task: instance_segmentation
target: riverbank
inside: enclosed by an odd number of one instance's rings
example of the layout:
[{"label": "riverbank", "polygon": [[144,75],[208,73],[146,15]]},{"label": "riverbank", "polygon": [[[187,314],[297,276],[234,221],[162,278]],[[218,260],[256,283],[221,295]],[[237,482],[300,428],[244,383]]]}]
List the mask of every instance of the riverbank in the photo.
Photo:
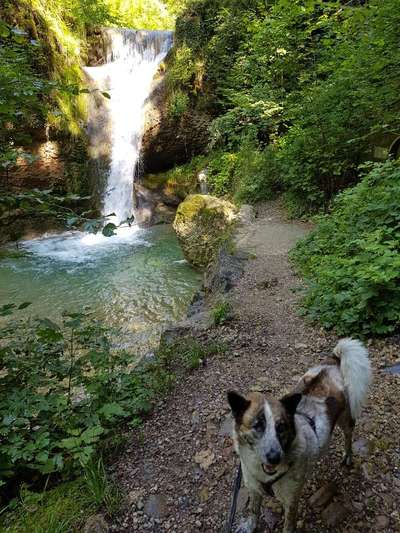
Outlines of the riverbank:
[{"label": "riverbank", "polygon": [[[220,326],[186,331],[187,335],[202,344],[218,341],[226,344],[227,352],[203,360],[199,369],[178,384],[165,401],[161,401],[142,427],[128,438],[129,445],[109,470],[125,499],[123,509],[111,525],[111,530],[120,532],[137,531],[166,532],[221,531],[229,505],[232,481],[236,460],[233,454],[226,391],[232,388],[245,392],[251,389],[279,395],[290,388],[304,371],[332,349],[337,338],[306,323],[296,313],[300,282],[289,264],[287,253],[297,240],[307,232],[309,226],[296,222],[288,222],[278,205],[270,203],[257,208],[257,218],[239,231],[238,245],[242,250],[256,254],[245,263],[243,276],[228,295],[234,318]],[[355,443],[356,465],[349,471],[338,468],[343,446],[340,435],[335,436],[330,452],[313,475],[301,500],[298,530],[310,532],[398,532],[400,521],[396,503],[400,494],[400,450],[398,446],[399,422],[396,414],[400,406],[398,395],[398,377],[384,373],[383,368],[398,358],[400,340],[396,337],[385,341],[375,341],[370,344],[371,357],[374,368],[374,380],[369,403],[356,429]],[[281,510],[276,500],[268,500],[264,517],[268,530],[281,526]],[[238,514],[243,510],[247,494],[241,489]]]}]

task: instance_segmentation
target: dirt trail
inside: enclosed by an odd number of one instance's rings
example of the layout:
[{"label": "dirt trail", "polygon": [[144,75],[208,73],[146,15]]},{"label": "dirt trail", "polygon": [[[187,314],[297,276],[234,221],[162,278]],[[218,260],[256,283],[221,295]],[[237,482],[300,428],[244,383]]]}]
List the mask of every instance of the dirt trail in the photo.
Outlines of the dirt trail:
[{"label": "dirt trail", "polygon": [[[229,347],[226,354],[208,360],[205,365],[176,386],[165,402],[160,403],[140,431],[133,433],[128,447],[112,471],[127,500],[123,510],[111,527],[114,532],[222,532],[229,506],[234,469],[237,462],[232,450],[226,391],[233,388],[245,392],[252,388],[280,396],[292,386],[304,371],[332,349],[337,338],[307,324],[296,313],[296,293],[292,290],[300,285],[288,262],[287,251],[308,229],[304,224],[286,222],[278,207],[271,203],[260,208],[255,222],[239,235],[239,246],[256,252],[256,257],[247,262],[243,277],[231,295],[236,317],[226,325],[196,334],[201,341],[224,340]],[[384,342],[375,342],[370,346],[375,378],[369,402],[355,431],[355,466],[349,471],[340,466],[343,443],[339,431],[333,440],[329,454],[321,462],[307,485],[301,501],[299,531],[310,532],[400,532],[399,505],[400,495],[400,424],[398,415],[400,406],[399,376],[391,376],[383,372],[383,367],[396,361],[400,355],[399,338]],[[281,508],[275,499],[265,500],[264,524],[259,531],[282,531]],[[246,491],[242,488],[239,499],[239,514],[246,500]],[[322,505],[324,498],[331,501]]]}]

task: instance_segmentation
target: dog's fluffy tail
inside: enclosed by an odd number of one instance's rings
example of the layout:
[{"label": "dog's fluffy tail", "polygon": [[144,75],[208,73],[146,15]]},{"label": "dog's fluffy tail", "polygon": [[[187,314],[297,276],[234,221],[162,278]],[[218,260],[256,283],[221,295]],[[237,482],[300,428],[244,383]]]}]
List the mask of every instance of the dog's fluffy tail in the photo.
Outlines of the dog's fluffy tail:
[{"label": "dog's fluffy tail", "polygon": [[346,338],[340,340],[334,350],[334,354],[340,359],[340,367],[343,378],[352,416],[355,421],[360,416],[361,409],[366,397],[371,380],[372,373],[367,349],[360,341],[350,338]]}]

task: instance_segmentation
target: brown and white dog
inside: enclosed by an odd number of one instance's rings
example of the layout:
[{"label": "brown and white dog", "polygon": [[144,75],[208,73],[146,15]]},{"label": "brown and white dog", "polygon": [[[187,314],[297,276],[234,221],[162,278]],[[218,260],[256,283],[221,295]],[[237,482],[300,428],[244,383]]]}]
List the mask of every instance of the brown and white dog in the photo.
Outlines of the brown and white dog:
[{"label": "brown and white dog", "polygon": [[313,465],[328,447],[334,427],[337,423],[344,431],[345,443],[344,465],[352,464],[352,434],[356,420],[360,414],[362,405],[366,397],[371,379],[371,369],[366,348],[359,341],[351,339],[341,339],[335,348],[333,356],[328,357],[319,365],[310,369],[302,378],[292,392],[279,400],[265,397],[260,393],[251,393],[245,397],[235,392],[228,392],[228,399],[235,421],[233,435],[236,450],[240,458],[244,481],[250,496],[247,516],[241,520],[237,533],[251,533],[256,529],[262,498],[272,491],[283,504],[285,511],[284,533],[293,533],[296,528],[298,502],[304,484]]}]

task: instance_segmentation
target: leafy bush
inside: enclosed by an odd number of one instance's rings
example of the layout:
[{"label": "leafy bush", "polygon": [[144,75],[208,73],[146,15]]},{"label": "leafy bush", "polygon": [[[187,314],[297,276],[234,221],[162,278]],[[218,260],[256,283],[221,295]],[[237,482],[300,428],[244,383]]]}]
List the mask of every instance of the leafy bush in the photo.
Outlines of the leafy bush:
[{"label": "leafy bush", "polygon": [[214,120],[210,127],[211,139],[211,146],[215,146],[222,145],[227,148],[233,150],[240,148],[241,144],[246,138],[251,137],[257,139],[262,143],[267,142],[271,134],[275,133],[279,115],[282,108],[274,102],[257,101],[253,101],[248,97],[236,98],[236,107],[228,111],[223,115]]},{"label": "leafy bush", "polygon": [[172,93],[170,97],[169,106],[169,113],[172,118],[176,119],[181,117],[187,110],[189,106],[189,97],[183,91],[179,90]]},{"label": "leafy bush", "polygon": [[[0,471],[2,483],[22,475],[27,480],[29,471],[46,475],[63,471],[64,476],[75,474],[84,468],[85,478],[96,502],[101,496],[111,508],[115,499],[104,480],[102,463],[95,462],[95,452],[101,444],[115,442],[122,422],[135,427],[140,421],[140,416],[151,409],[153,400],[168,389],[173,382],[175,370],[196,368],[204,358],[224,350],[220,345],[204,346],[192,340],[183,339],[175,344],[161,347],[154,360],[135,368],[135,356],[112,348],[111,332],[88,313],[65,314],[62,324],[46,319],[17,319],[16,315],[4,325],[5,318],[18,311],[12,304],[0,308],[2,318],[0,334]],[[22,303],[18,309],[25,309],[30,304]]]},{"label": "leafy bush", "polygon": [[256,144],[251,139],[247,139],[242,144],[240,150],[237,155],[237,159],[234,174],[234,184],[233,195],[235,200],[240,203],[245,202],[255,203],[255,202],[272,199],[281,188],[279,177],[279,169],[277,165],[274,146],[269,146],[263,150],[259,150]]},{"label": "leafy bush", "polygon": [[208,173],[207,182],[211,193],[218,196],[230,195],[239,203],[246,202],[255,202],[270,199],[276,194],[280,187],[275,155],[273,147],[268,147],[264,150],[258,149],[257,144],[249,135],[242,143],[238,152],[223,152],[219,151],[211,152],[207,158],[207,167]]},{"label": "leafy bush", "polygon": [[[36,40],[29,40],[27,32],[17,27],[6,24],[0,19],[0,156],[0,167],[6,168],[7,163],[16,157],[16,152],[11,149],[16,145],[28,144],[31,140],[29,132],[33,128],[43,126],[48,112],[48,105],[43,97],[49,94],[51,90],[55,88],[55,83],[45,79],[35,72],[37,65],[43,58],[43,49]],[[9,156],[5,157],[8,150],[10,152]]]},{"label": "leafy bush", "polygon": [[[13,477],[28,468],[44,474],[60,471],[73,472],[82,465],[88,464],[92,457],[100,440],[110,439],[115,431],[116,422],[128,418],[131,424],[138,420],[137,416],[150,408],[154,391],[162,389],[167,385],[170,379],[169,373],[155,365],[135,373],[132,368],[134,359],[130,354],[112,350],[109,333],[103,326],[87,314],[65,314],[62,326],[48,319],[13,320],[0,329],[0,384],[0,432],[2,437],[0,447],[0,466],[2,478]],[[9,315],[13,310],[9,305],[2,308],[2,315]]]},{"label": "leafy bush", "polygon": [[231,192],[233,188],[234,172],[237,159],[237,155],[235,153],[223,152],[214,152],[210,157],[207,168],[208,171],[207,182],[210,192],[215,195],[222,196]]},{"label": "leafy bush", "polygon": [[304,311],[311,319],[320,321],[325,328],[334,328],[339,334],[380,335],[396,331],[400,323],[400,163],[390,161],[383,164],[375,164],[358,185],[342,193],[337,197],[331,214],[319,218],[316,229],[304,240],[300,242],[292,253],[293,259],[306,282],[306,291],[304,299]]}]

